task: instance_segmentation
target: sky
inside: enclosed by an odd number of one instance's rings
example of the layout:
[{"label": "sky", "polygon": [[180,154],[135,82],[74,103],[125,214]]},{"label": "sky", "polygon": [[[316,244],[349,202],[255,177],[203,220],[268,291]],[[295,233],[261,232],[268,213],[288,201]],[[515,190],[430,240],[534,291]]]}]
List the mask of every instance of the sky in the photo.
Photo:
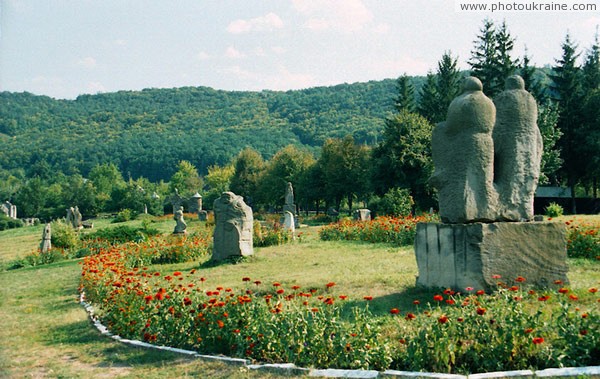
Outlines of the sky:
[{"label": "sky", "polygon": [[[583,54],[593,43],[600,20],[600,0],[541,0],[536,2],[572,2],[596,4],[597,11],[567,11],[547,12],[537,11],[469,12],[457,10],[459,0],[175,0],[0,0],[0,91],[27,92],[62,99],[74,99],[79,95],[151,88],[169,88],[189,86],[203,86],[227,90],[289,90],[400,77],[404,74],[423,75],[436,69],[437,63],[446,51],[458,58],[459,67],[465,69],[485,17],[500,25],[504,20],[512,36],[516,38],[513,56],[522,56],[526,49],[535,66],[552,65],[561,55],[561,44],[568,32]],[[512,3],[516,0],[480,0],[480,2]]]}]

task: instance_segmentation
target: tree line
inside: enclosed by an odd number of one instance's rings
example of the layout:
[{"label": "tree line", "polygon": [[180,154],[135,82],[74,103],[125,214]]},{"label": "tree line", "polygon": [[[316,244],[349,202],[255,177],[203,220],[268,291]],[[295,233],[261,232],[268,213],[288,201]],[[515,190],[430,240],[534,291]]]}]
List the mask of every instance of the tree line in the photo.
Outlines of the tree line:
[{"label": "tree line", "polygon": [[351,84],[284,92],[263,91],[259,93],[218,91],[202,87],[79,96],[75,101],[58,100],[27,94],[0,93],[1,101],[8,106],[0,108],[0,196],[18,205],[23,215],[47,218],[61,216],[67,206],[78,205],[84,215],[130,209],[140,212],[146,206],[152,214],[168,209],[168,198],[176,189],[187,197],[198,191],[203,196],[207,209],[222,191],[230,190],[245,197],[253,207],[268,210],[282,205],[286,182],[293,182],[298,205],[303,209],[321,210],[331,207],[352,209],[356,204],[383,209],[390,196],[409,198],[415,209],[426,210],[436,205],[435,194],[428,182],[432,169],[430,145],[431,133],[436,123],[443,121],[450,102],[461,92],[461,81],[466,74],[482,79],[485,94],[492,98],[502,90],[506,77],[519,73],[539,105],[538,124],[544,140],[541,184],[570,186],[574,196],[583,192],[596,198],[600,164],[600,50],[597,36],[583,54],[567,33],[562,44],[562,54],[551,67],[532,68],[528,54],[517,58],[512,55],[515,40],[505,23],[498,25],[485,19],[471,51],[468,72],[457,70],[458,58],[445,51],[436,67],[424,77],[400,76],[397,80]]}]

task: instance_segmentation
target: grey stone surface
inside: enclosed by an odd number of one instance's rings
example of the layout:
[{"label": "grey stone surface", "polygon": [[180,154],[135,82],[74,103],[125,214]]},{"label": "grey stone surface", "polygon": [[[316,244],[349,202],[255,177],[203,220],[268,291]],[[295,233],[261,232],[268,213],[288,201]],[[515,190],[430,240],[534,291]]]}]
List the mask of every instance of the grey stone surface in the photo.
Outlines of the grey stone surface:
[{"label": "grey stone surface", "polygon": [[596,379],[600,378],[600,366],[588,366],[590,367],[572,368],[553,368],[535,372],[536,377],[543,378],[553,377],[554,378],[585,378]]},{"label": "grey stone surface", "polygon": [[181,206],[175,211],[174,216],[174,220],[176,221],[176,225],[174,229],[173,234],[184,234],[186,233],[187,225],[185,222],[183,214],[183,210],[184,210],[182,206]]},{"label": "grey stone surface", "polygon": [[460,375],[454,374],[436,373],[420,372],[400,371],[394,370],[387,370],[379,375],[382,378],[398,378],[421,379],[467,379],[467,376]]},{"label": "grey stone surface", "polygon": [[530,370],[520,370],[516,371],[494,372],[486,373],[472,374],[467,377],[470,379],[533,379],[535,376],[534,372]]},{"label": "grey stone surface", "polygon": [[380,372],[373,370],[354,370],[332,369],[315,369],[310,372],[309,376],[314,377],[340,378],[377,378]]},{"label": "grey stone surface", "polygon": [[198,213],[198,217],[199,221],[206,221],[207,219],[208,214],[207,211],[203,210],[200,210]]},{"label": "grey stone surface", "polygon": [[47,253],[50,249],[51,251],[51,224],[47,223],[44,228],[43,231],[42,236],[42,240],[40,246],[40,251],[43,253]]},{"label": "grey stone surface", "polygon": [[15,219],[17,219],[17,207],[9,202],[10,201],[7,201],[2,204],[0,204],[0,210],[10,218]]},{"label": "grey stone surface", "polygon": [[283,363],[281,364],[257,364],[247,365],[248,369],[253,370],[265,371],[268,372],[286,376],[297,375],[305,375],[310,373],[310,369],[297,367],[297,366],[291,363]]},{"label": "grey stone surface", "polygon": [[294,202],[294,194],[293,187],[291,182],[288,182],[286,186],[285,201],[285,203],[283,207],[283,211],[286,212],[286,211],[290,212],[294,215],[296,215],[296,210],[297,212],[296,206]]},{"label": "grey stone surface", "polygon": [[524,89],[524,81],[519,75],[513,75],[506,80],[506,89],[494,98],[496,109],[496,121],[493,131],[494,153],[494,182],[499,195],[498,220],[515,221],[533,220],[533,201],[540,174],[540,167],[543,150],[542,136],[537,125],[537,104],[532,95]]},{"label": "grey stone surface", "polygon": [[371,211],[368,209],[358,209],[354,211],[354,217],[356,220],[363,221],[370,221],[371,219]]},{"label": "grey stone surface", "polygon": [[253,216],[252,209],[244,203],[243,198],[231,192],[224,192],[220,198],[216,199],[213,206],[215,217],[214,243],[213,248],[212,259],[219,261],[234,256],[247,256],[253,254]]},{"label": "grey stone surface", "polygon": [[79,229],[83,228],[82,221],[82,215],[79,210],[78,206],[75,206],[73,212],[73,226],[75,229]]},{"label": "grey stone surface", "polygon": [[284,222],[283,224],[285,229],[289,231],[294,237],[295,233],[295,216],[289,211],[285,211],[284,214]]},{"label": "grey stone surface", "polygon": [[203,205],[202,200],[203,199],[201,195],[197,192],[189,199],[189,208],[190,213],[199,213],[202,209]]},{"label": "grey stone surface", "polygon": [[496,217],[497,195],[493,183],[493,145],[492,132],[496,117],[496,109],[493,102],[484,95],[482,83],[477,78],[467,77],[463,84],[463,93],[452,101],[449,107],[446,120],[435,127],[432,137],[432,156],[435,170],[430,180],[431,184],[438,189],[439,213],[443,222],[454,223],[461,223],[477,221],[494,221]]},{"label": "grey stone surface", "polygon": [[504,283],[509,283],[518,276],[526,277],[527,283],[538,286],[551,285],[556,279],[568,283],[567,275],[565,226],[561,223],[531,222],[499,222],[493,223],[454,224],[418,223],[415,241],[415,251],[419,275],[416,284],[428,287],[449,287],[460,289],[468,287],[490,290],[496,288],[497,280],[492,277],[500,274]]}]

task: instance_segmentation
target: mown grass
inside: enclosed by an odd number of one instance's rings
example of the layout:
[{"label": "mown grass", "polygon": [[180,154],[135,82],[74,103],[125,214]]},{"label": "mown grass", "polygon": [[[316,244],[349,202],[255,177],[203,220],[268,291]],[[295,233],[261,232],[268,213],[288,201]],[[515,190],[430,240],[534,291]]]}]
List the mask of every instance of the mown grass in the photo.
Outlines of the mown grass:
[{"label": "mown grass", "polygon": [[[80,266],[78,261],[64,261],[50,265],[0,272],[0,319],[4,320],[0,332],[0,377],[136,377],[152,378],[175,377],[269,377],[269,374],[249,372],[221,364],[203,362],[164,352],[135,348],[116,342],[99,334],[91,324],[84,310],[77,302]],[[337,283],[331,290],[332,294],[343,294],[351,296],[357,304],[366,294],[375,297],[369,306],[374,313],[385,314],[392,308],[411,309],[414,298],[429,299],[432,292],[415,288],[416,264],[411,247],[397,248],[382,244],[318,241],[317,227],[301,228],[302,239],[287,245],[256,249],[254,256],[236,264],[211,265],[207,258],[194,262],[155,267],[164,273],[195,268],[207,279],[207,285],[230,287],[239,287],[244,276],[267,283],[278,281],[288,287],[295,284],[304,288],[321,287],[330,282]],[[38,247],[42,227],[31,227],[0,232],[0,263],[22,257]],[[571,288],[588,288],[600,284],[600,263],[569,259]],[[174,224],[168,217],[152,225],[165,232],[170,232]],[[95,221],[95,229],[113,226],[108,220]],[[191,219],[187,227],[191,231],[203,225]],[[141,220],[127,223],[141,226]]]}]

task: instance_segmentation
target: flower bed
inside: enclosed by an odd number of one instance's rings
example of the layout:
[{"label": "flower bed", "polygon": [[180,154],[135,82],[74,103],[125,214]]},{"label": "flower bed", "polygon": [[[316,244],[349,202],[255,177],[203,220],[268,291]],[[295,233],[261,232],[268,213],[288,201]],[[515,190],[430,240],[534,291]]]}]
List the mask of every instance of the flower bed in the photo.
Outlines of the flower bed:
[{"label": "flower bed", "polygon": [[243,277],[234,288],[221,287],[195,270],[161,272],[159,267],[145,267],[151,247],[124,245],[85,258],[82,271],[81,288],[103,322],[114,333],[124,337],[206,353],[248,358],[263,362],[287,362],[306,367],[360,368],[381,370],[388,369],[463,373],[553,367],[595,365],[600,361],[599,313],[597,287],[573,291],[557,282],[554,289],[538,292],[525,288],[526,278],[515,278],[519,286],[506,287],[500,282],[498,291],[490,295],[469,287],[461,294],[447,290],[428,299],[416,300],[410,309],[391,308],[386,314],[375,313],[368,308],[373,296],[347,296],[333,281],[316,288],[302,288],[275,282],[263,283],[255,278]]},{"label": "flower bed", "polygon": [[342,220],[336,223],[325,226],[318,232],[321,239],[326,241],[335,240],[361,241],[373,243],[390,243],[396,246],[410,245],[414,243],[416,228],[416,224],[420,222],[433,222],[436,216],[428,215],[400,217],[378,217],[373,220],[369,221]]},{"label": "flower bed", "polygon": [[574,219],[571,219],[565,222],[568,228],[567,241],[567,252],[569,257],[574,258],[585,258],[589,259],[600,260],[600,224],[597,222],[586,221]]}]

